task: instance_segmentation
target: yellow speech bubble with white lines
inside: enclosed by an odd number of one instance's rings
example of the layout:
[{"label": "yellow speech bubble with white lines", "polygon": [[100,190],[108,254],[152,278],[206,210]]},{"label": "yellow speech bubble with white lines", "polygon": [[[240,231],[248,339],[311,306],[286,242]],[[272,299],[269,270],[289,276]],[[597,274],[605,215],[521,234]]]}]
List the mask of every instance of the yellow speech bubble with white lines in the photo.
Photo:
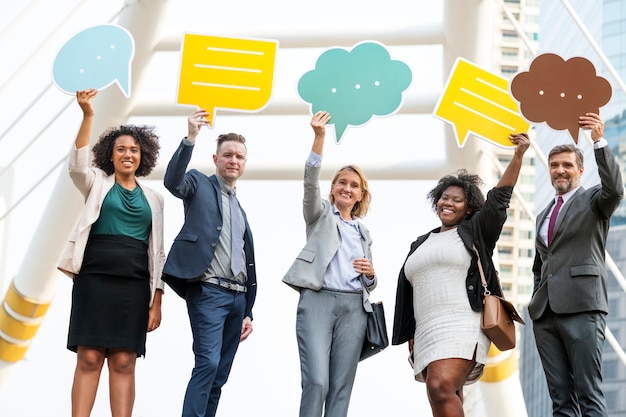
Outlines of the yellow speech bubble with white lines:
[{"label": "yellow speech bubble with white lines", "polygon": [[484,70],[472,63],[459,57],[455,63],[441,96],[432,115],[452,124],[459,148],[463,147],[469,135],[473,134],[496,145],[506,148],[515,147],[508,138],[511,133],[527,132],[530,125],[519,113],[517,103],[509,93],[508,80],[504,78]]},{"label": "yellow speech bubble with white lines", "polygon": [[213,126],[216,108],[248,112],[259,111],[268,103],[272,91],[276,52],[278,48],[278,41],[221,37],[193,34],[185,34],[183,40],[178,91],[178,104],[189,105],[196,105],[207,110],[209,114],[208,121]]}]

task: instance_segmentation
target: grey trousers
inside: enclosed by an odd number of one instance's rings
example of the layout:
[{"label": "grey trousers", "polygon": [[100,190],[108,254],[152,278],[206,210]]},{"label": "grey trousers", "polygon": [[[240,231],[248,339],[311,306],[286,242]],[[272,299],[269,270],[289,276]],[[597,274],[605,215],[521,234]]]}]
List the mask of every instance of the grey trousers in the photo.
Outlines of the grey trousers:
[{"label": "grey trousers", "polygon": [[346,417],[360,353],[365,335],[367,315],[363,307],[363,300],[360,292],[343,292],[323,289],[319,291],[304,289],[300,293],[300,297],[297,311],[296,332],[299,350],[301,368],[302,392],[299,417],[306,417]]},{"label": "grey trousers", "polygon": [[605,314],[598,312],[585,312],[566,315],[556,314],[548,308],[541,318],[533,321],[533,329],[538,350],[545,373],[549,390],[553,403],[553,417],[608,417],[605,400],[602,390],[602,353],[605,337]]}]

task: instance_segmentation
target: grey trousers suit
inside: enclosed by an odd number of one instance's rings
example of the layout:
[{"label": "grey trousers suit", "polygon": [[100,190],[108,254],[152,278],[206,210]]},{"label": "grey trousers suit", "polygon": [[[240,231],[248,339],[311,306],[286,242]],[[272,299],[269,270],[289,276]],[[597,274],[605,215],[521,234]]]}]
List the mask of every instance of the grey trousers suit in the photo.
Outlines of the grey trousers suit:
[{"label": "grey trousers suit", "polygon": [[562,207],[557,219],[552,240],[548,247],[539,234],[541,226],[552,209],[553,202],[537,216],[536,256],[533,268],[534,278],[534,292],[528,307],[538,350],[541,358],[553,404],[553,416],[580,416],[591,417],[608,415],[601,387],[602,379],[601,372],[602,352],[604,341],[605,316],[608,312],[607,287],[607,272],[605,264],[605,249],[610,219],[623,196],[623,184],[618,164],[610,148],[606,146],[594,151],[601,183],[587,190],[581,186]]},{"label": "grey trousers suit", "polygon": [[[366,292],[346,292],[323,289],[325,271],[341,245],[342,240],[338,217],[329,201],[322,199],[319,188],[320,167],[305,166],[303,210],[306,226],[307,242],[283,278],[284,282],[301,293],[297,309],[296,330],[300,357],[302,388],[299,417],[346,417],[364,336],[367,318],[365,307],[369,291],[373,290],[377,282],[376,276]],[[372,241],[368,229],[360,222],[361,245],[366,258],[372,260],[371,249]]]}]

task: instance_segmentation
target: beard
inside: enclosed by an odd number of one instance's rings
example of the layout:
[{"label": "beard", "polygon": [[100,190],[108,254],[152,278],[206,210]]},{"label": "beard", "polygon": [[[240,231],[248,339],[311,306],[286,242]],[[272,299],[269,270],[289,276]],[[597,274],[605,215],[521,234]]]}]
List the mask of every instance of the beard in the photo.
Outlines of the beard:
[{"label": "beard", "polygon": [[[559,194],[564,194],[570,191],[573,187],[573,183],[572,179],[568,176],[559,175],[559,176],[553,178],[552,183],[552,184],[554,188],[558,193]],[[557,183],[557,182],[558,179],[565,179],[566,181],[564,184],[563,182]]]}]

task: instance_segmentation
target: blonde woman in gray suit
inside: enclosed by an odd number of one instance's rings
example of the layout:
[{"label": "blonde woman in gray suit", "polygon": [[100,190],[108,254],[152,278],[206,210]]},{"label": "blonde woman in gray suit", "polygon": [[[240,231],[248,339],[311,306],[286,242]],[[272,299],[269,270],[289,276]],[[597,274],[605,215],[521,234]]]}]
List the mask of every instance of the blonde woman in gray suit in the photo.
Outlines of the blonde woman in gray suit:
[{"label": "blonde woman in gray suit", "polygon": [[315,135],[310,155],[305,165],[303,210],[308,241],[282,280],[300,292],[300,297],[297,309],[296,331],[301,365],[302,391],[299,417],[347,417],[350,397],[365,333],[367,314],[364,306],[369,292],[375,288],[377,282],[372,262],[371,250],[372,240],[367,229],[360,220],[367,213],[371,196],[366,178],[361,170],[353,165],[344,166],[334,175],[328,200],[322,200],[319,185],[319,178],[325,134],[325,127],[331,116],[322,110],[313,115],[311,122]]}]

